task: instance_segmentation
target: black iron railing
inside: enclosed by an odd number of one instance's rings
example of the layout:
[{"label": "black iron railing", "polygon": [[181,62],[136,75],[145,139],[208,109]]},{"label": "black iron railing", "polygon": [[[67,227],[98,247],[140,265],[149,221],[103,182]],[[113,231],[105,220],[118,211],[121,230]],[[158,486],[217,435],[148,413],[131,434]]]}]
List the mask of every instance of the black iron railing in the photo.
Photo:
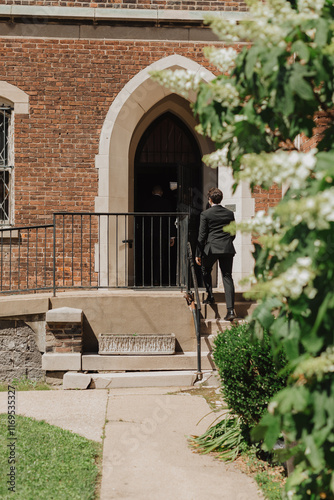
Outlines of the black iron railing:
[{"label": "black iron railing", "polygon": [[54,214],[53,224],[26,227],[0,228],[0,293],[16,293],[28,291],[53,290],[55,295],[57,290],[80,288],[156,288],[187,287],[188,279],[187,247],[188,235],[188,213],[76,213],[60,212]]},{"label": "black iron railing", "polygon": [[185,297],[189,306],[190,310],[192,311],[197,343],[197,379],[202,381],[201,358],[201,341],[200,322],[200,318],[201,304],[199,296],[199,290],[197,278],[195,268],[193,255],[191,246],[189,242],[187,244],[187,255],[188,259],[191,278],[188,283],[187,291]]},{"label": "black iron railing", "polygon": [[12,293],[26,290],[33,291],[53,290],[53,253],[52,249],[53,233],[53,224],[47,225],[42,225],[26,227],[4,228],[0,229],[0,292]]}]

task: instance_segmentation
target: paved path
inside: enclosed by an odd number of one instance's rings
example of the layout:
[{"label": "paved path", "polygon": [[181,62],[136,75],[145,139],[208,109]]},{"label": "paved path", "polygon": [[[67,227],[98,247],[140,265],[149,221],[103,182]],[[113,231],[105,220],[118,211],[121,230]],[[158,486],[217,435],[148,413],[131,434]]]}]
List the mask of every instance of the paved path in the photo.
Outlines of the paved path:
[{"label": "paved path", "polygon": [[[187,444],[186,435],[201,434],[215,418],[210,414],[197,426],[198,421],[211,410],[202,397],[179,392],[178,388],[141,388],[137,389],[114,389],[109,392],[105,390],[67,391],[59,390],[51,391],[17,392],[17,413],[45,421],[101,442],[105,423],[105,432],[101,494],[101,500],[208,500],[257,500],[263,498],[253,480],[241,472],[231,464],[226,465],[210,456],[193,453]],[[0,413],[7,413],[7,393],[0,393]]]}]

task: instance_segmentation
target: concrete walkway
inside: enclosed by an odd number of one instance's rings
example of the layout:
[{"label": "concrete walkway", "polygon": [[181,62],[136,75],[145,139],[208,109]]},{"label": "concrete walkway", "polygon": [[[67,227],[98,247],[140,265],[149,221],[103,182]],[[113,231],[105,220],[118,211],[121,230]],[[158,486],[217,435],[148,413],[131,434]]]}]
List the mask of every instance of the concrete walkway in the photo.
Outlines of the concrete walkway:
[{"label": "concrete walkway", "polygon": [[[199,435],[205,430],[217,415],[209,415],[197,426],[198,421],[208,413],[210,409],[204,398],[180,392],[180,388],[139,388],[127,389],[72,391],[57,390],[51,391],[22,392],[16,393],[16,410],[18,414],[29,416],[72,431],[91,439],[102,442],[105,429],[101,493],[100,500],[175,500],[205,500],[209,499],[226,500],[255,500],[263,498],[254,481],[230,464],[226,465],[210,456],[196,454],[188,447],[186,436],[193,434]],[[7,393],[0,393],[0,413],[7,413]]]}]

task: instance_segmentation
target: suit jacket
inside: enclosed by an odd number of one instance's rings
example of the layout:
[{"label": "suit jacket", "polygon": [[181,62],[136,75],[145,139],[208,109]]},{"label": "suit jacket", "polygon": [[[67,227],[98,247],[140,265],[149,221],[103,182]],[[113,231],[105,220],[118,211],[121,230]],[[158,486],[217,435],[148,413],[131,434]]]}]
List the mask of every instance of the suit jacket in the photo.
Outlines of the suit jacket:
[{"label": "suit jacket", "polygon": [[[169,200],[162,197],[158,195],[153,195],[146,204],[145,208],[145,212],[169,213],[174,212],[172,204]],[[168,217],[163,216],[162,221],[162,238],[167,238],[169,232],[171,237],[176,237],[175,217],[172,216]],[[159,236],[160,228],[160,217],[154,217],[153,225],[155,240],[158,241],[157,238]],[[145,225],[147,229],[150,228],[151,221],[149,219],[149,223]]]},{"label": "suit jacket", "polygon": [[162,197],[158,195],[152,195],[152,196],[148,201],[145,206],[145,211],[150,212],[173,212],[173,208],[171,203],[169,200]]},{"label": "suit jacket", "polygon": [[233,243],[235,236],[223,230],[223,228],[231,222],[234,221],[234,213],[230,210],[220,205],[215,205],[210,208],[202,212],[200,216],[200,223],[196,254],[199,258],[203,255],[216,254],[235,254],[236,252]]}]

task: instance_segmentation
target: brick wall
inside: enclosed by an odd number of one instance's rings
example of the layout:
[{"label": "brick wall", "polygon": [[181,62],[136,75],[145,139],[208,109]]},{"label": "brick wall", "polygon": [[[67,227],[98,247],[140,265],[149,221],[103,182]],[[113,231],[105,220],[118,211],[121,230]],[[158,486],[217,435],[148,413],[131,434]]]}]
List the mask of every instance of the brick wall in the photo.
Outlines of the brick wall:
[{"label": "brick wall", "polygon": [[46,328],[46,352],[61,353],[82,353],[82,325],[77,323],[58,323],[47,323]]},{"label": "brick wall", "polygon": [[[30,97],[30,115],[15,115],[15,225],[22,225],[52,222],[52,212],[57,211],[94,211],[94,203],[98,188],[98,173],[95,167],[95,155],[97,154],[101,129],[110,105],[127,82],[141,70],[158,59],[173,54],[180,54],[208,67],[202,52],[207,43],[162,42],[150,41],[75,40],[1,39],[0,46],[2,55],[0,66],[3,79],[28,93]],[[278,200],[278,190],[274,189],[267,193],[259,192],[255,194],[258,210]]]},{"label": "brick wall", "polygon": [[72,7],[110,8],[149,9],[193,10],[232,11],[246,11],[247,7],[246,2],[242,0],[156,0],[95,0],[79,1],[75,0],[70,1],[64,0],[4,0],[1,4],[10,5],[38,5],[49,6]]},{"label": "brick wall", "polygon": [[51,222],[51,214],[55,211],[94,211],[94,203],[98,188],[98,172],[95,166],[95,157],[97,153],[102,125],[112,102],[127,82],[141,70],[158,59],[173,54],[184,55],[204,65],[206,61],[201,51],[206,44],[173,42],[142,42],[90,40],[82,41],[70,40],[2,39],[0,45],[2,56],[0,64],[2,78],[30,95],[30,115],[15,115],[15,225],[22,225]]},{"label": "brick wall", "polygon": [[254,191],[255,207],[255,211],[266,210],[270,207],[275,206],[281,200],[282,196],[282,189],[274,184],[269,190],[265,190],[259,187],[255,187],[253,193]]},{"label": "brick wall", "polygon": [[[15,115],[15,226],[49,223],[53,221],[52,213],[56,211],[79,211],[94,212],[95,198],[98,193],[98,171],[95,167],[95,156],[98,152],[101,129],[111,104],[127,82],[141,70],[161,58],[174,54],[186,56],[211,70],[203,54],[203,49],[208,43],[149,41],[85,40],[8,38],[0,40],[1,59],[0,64],[2,79],[20,88],[30,96],[30,115]],[[264,209],[280,200],[280,190],[274,188],[267,192],[259,190],[255,192],[256,210]],[[66,275],[72,264],[70,260],[63,260],[56,265]],[[87,262],[86,267],[91,273],[94,263]],[[93,283],[96,278],[93,272]]]},{"label": "brick wall", "polygon": [[328,116],[325,112],[319,112],[315,118],[315,127],[313,130],[313,135],[310,139],[301,134],[301,143],[300,147],[303,152],[309,152],[312,148],[316,148],[318,143],[323,137],[323,135],[329,124],[334,121],[334,115],[332,112],[331,115],[332,117]]}]

